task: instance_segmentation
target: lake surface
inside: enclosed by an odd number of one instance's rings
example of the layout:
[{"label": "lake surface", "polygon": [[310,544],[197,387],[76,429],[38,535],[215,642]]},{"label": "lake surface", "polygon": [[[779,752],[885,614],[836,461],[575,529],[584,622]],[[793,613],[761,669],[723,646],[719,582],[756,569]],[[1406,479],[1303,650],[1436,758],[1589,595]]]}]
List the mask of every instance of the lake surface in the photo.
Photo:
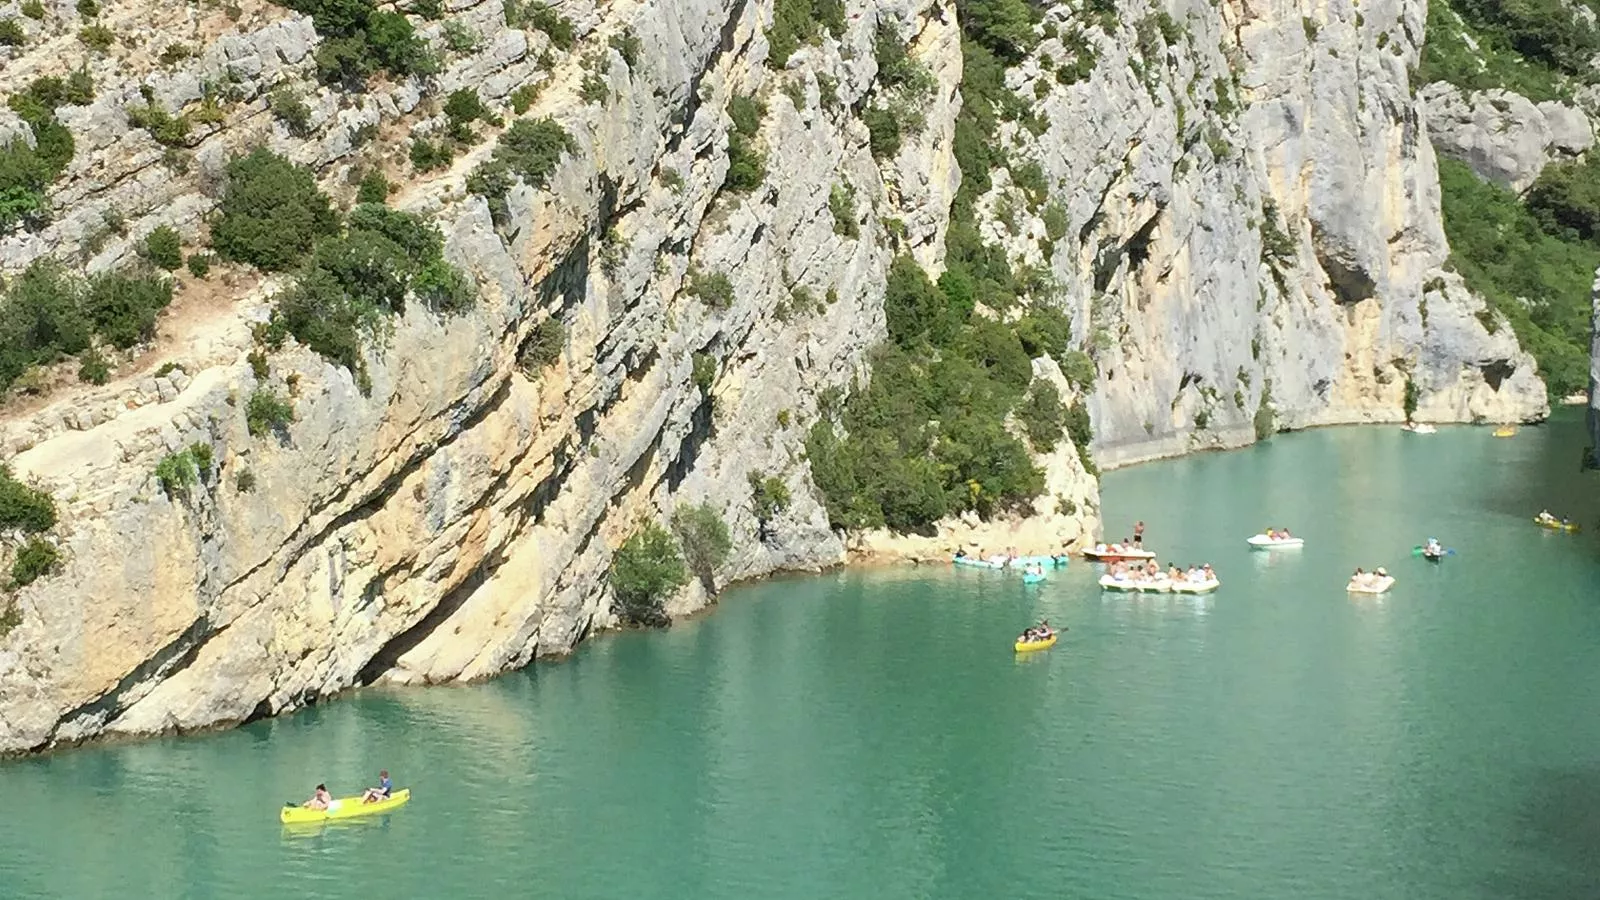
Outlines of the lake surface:
[{"label": "lake surface", "polygon": [[[1101,593],[1081,561],[1036,587],[1011,574],[928,567],[776,580],[729,592],[716,612],[666,631],[601,637],[568,660],[469,687],[374,691],[232,732],[87,749],[0,764],[0,897],[9,898],[798,898],[1345,898],[1545,900],[1600,897],[1600,477],[1578,474],[1578,421],[1569,417],[1498,441],[1484,428],[1447,428],[1424,438],[1389,428],[1331,429],[1277,437],[1261,447],[1140,466],[1105,477],[1107,532],[1127,532],[1140,517],[1163,561],[1213,564],[1224,586],[1208,598]],[[284,830],[276,808],[325,780],[337,795],[359,791],[382,766],[416,793],[408,807],[371,821]],[[1071,629],[1050,652],[1013,655],[1014,633],[1040,616]],[[1288,526],[1309,542],[1301,552],[1250,553],[1243,539],[1269,525]],[[1399,583],[1383,598],[1346,595],[1348,572],[1384,564]],[[1582,517],[1584,535],[1547,534],[1529,521],[1540,506]],[[1438,566],[1411,557],[1410,549],[1431,534],[1459,552]]]}]

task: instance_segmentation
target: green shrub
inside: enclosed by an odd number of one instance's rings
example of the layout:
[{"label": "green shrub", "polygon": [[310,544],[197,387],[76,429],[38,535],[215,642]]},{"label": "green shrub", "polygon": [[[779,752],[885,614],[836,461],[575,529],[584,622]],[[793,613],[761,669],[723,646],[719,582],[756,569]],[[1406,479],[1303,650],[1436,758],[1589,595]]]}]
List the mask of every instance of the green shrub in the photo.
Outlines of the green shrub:
[{"label": "green shrub", "polygon": [[585,74],[581,82],[579,95],[585,102],[590,104],[603,103],[610,98],[610,89],[609,84],[603,76],[593,71]]},{"label": "green shrub", "polygon": [[611,36],[608,42],[608,46],[617,52],[630,69],[636,68],[643,50],[641,42],[637,36],[627,29],[622,32]]},{"label": "green shrub", "polygon": [[443,111],[448,119],[451,136],[456,140],[464,143],[473,141],[475,137],[472,126],[473,122],[480,121],[497,125],[500,121],[481,100],[476,92],[469,88],[462,88],[451,93],[443,106]]},{"label": "green shrub", "polygon": [[510,173],[520,178],[531,187],[544,188],[564,155],[574,152],[578,147],[566,130],[551,118],[519,119],[501,134],[493,156],[494,161],[503,164]]},{"label": "green shrub", "polygon": [[698,298],[712,308],[720,310],[730,308],[734,299],[734,289],[730,279],[725,273],[719,272],[704,273],[691,269],[688,274],[685,292]]},{"label": "green shrub", "polygon": [[514,113],[520,115],[526,112],[533,104],[541,92],[542,83],[535,84],[524,84],[515,89],[509,96],[509,100]]},{"label": "green shrub", "polygon": [[707,593],[715,593],[715,573],[726,561],[732,549],[732,542],[727,525],[716,509],[706,502],[697,505],[681,507],[674,512],[671,522],[672,531],[677,538],[690,572],[701,581]]},{"label": "green shrub", "polygon": [[0,639],[4,638],[22,623],[22,614],[14,599],[9,599],[0,610]]},{"label": "green shrub", "polygon": [[212,259],[209,254],[197,253],[189,256],[186,261],[187,268],[192,276],[203,279],[207,277],[211,267]]},{"label": "green shrub", "polygon": [[450,20],[444,23],[442,30],[442,36],[447,49],[457,53],[468,54],[478,51],[480,44],[479,35],[469,26],[458,20]]},{"label": "green shrub", "polygon": [[559,15],[551,6],[532,0],[532,2],[510,2],[504,7],[508,26],[516,28],[531,27],[546,34],[553,46],[561,50],[571,50],[576,44],[575,30],[571,20]]},{"label": "green shrub", "polygon": [[8,466],[0,465],[0,528],[8,530],[17,529],[29,534],[39,534],[50,530],[57,523],[57,514],[53,497],[48,493],[31,487],[17,480],[12,474]]},{"label": "green shrub", "polygon": [[1093,436],[1091,419],[1083,402],[1079,398],[1067,409],[1064,423],[1067,434],[1076,448],[1087,471],[1093,475],[1098,475],[1098,470],[1092,460],[1090,447]]},{"label": "green shrub", "polygon": [[108,28],[98,24],[91,24],[80,29],[78,36],[80,42],[90,49],[102,52],[107,51],[115,41],[115,34]]},{"label": "green shrub", "polygon": [[670,534],[658,524],[651,522],[644,524],[619,547],[613,558],[608,579],[615,596],[614,611],[625,621],[636,625],[659,626],[671,623],[662,609],[663,600],[687,581],[688,573]]},{"label": "green shrub", "polygon": [[[187,492],[188,488],[200,480],[200,468],[190,448],[164,456],[155,469],[155,475],[167,495],[174,498]],[[207,447],[207,459],[209,464],[209,447]]]},{"label": "green shrub", "polygon": [[965,33],[974,41],[998,57],[1012,63],[1018,62],[1037,46],[1038,38],[1033,29],[1039,14],[1024,0],[958,0],[956,7]]},{"label": "green shrub", "polygon": [[248,402],[246,412],[247,431],[253,437],[261,436],[272,430],[281,430],[294,421],[293,405],[291,401],[266,388],[258,388],[252,394]]},{"label": "green shrub", "polygon": [[38,537],[31,537],[18,551],[14,559],[11,571],[11,588],[16,589],[27,585],[53,572],[59,563],[60,555],[56,547]]},{"label": "green shrub", "polygon": [[247,263],[269,272],[287,269],[300,261],[318,238],[336,232],[339,220],[326,195],[321,193],[311,172],[262,147],[245,156],[234,157],[226,167],[228,183],[219,206],[219,216],[212,229],[212,244],[222,258]]},{"label": "green shrub", "polygon": [[423,173],[445,168],[450,164],[454,156],[454,150],[447,141],[435,141],[419,136],[412,139],[409,151],[409,158],[416,172]]},{"label": "green shrub", "polygon": [[268,96],[269,108],[273,114],[294,137],[306,138],[311,132],[311,110],[297,92],[286,86],[280,86],[272,91]]},{"label": "green shrub", "polygon": [[780,70],[786,67],[791,56],[802,44],[814,44],[819,42],[824,29],[837,38],[843,36],[846,24],[843,0],[775,0],[773,22],[767,34],[769,47],[768,63],[772,68]]},{"label": "green shrub", "polygon": [[792,501],[790,492],[786,484],[778,477],[766,475],[758,471],[750,471],[747,476],[751,492],[752,508],[763,534],[775,518],[788,509]]},{"label": "green shrub", "polygon": [[1404,415],[1408,421],[1413,417],[1417,409],[1419,396],[1419,391],[1415,382],[1408,376],[1404,385],[1403,408]]},{"label": "green shrub", "polygon": [[364,173],[358,185],[356,199],[357,203],[370,203],[381,204],[385,203],[393,187],[381,170],[373,168]]},{"label": "green shrub", "polygon": [[99,10],[97,0],[76,0],[75,7],[80,16],[87,18],[92,18],[98,16]]},{"label": "green shrub", "polygon": [[90,348],[79,355],[80,366],[78,376],[82,382],[98,386],[108,383],[111,374],[109,366],[103,355],[96,348]]},{"label": "green shrub", "polygon": [[176,229],[166,225],[162,225],[151,231],[143,240],[140,249],[140,255],[153,265],[169,271],[175,270],[182,265],[181,239]]},{"label": "green shrub", "polygon": [[253,492],[257,483],[257,479],[252,470],[245,468],[241,468],[235,477],[235,488],[237,493],[248,493]]},{"label": "green shrub", "polygon": [[46,13],[43,4],[39,0],[25,0],[20,6],[20,10],[24,16],[36,20],[43,20]]},{"label": "green shrub", "polygon": [[520,349],[518,355],[518,364],[522,371],[531,378],[536,376],[538,372],[559,360],[566,344],[566,331],[560,320],[552,317],[541,321],[533,330]]},{"label": "green shrub", "polygon": [[34,79],[25,90],[12,94],[7,103],[29,127],[34,139],[33,146],[18,138],[0,147],[0,234],[21,224],[38,222],[45,209],[44,193],[74,156],[74,142],[70,132],[55,118],[55,110],[62,105],[80,105],[92,101],[94,95],[92,81],[83,69],[73,71],[66,81],[50,76]]},{"label": "green shrub", "polygon": [[171,66],[194,55],[193,49],[185,44],[176,42],[168,45],[163,49],[158,59],[164,66]]},{"label": "green shrub", "polygon": [[321,80],[358,89],[369,76],[379,71],[386,71],[396,76],[433,74],[439,66],[437,61],[403,14],[377,9],[372,0],[286,0],[283,5],[311,16],[321,41],[314,55]]},{"label": "green shrub", "polygon": [[830,189],[829,207],[834,220],[834,233],[848,239],[856,239],[859,235],[859,226],[856,218],[855,201],[855,192],[853,187],[847,183],[843,185],[835,185]]},{"label": "green shrub", "polygon": [[1264,440],[1271,436],[1276,431],[1275,412],[1271,404],[1271,379],[1264,380],[1262,395],[1253,422],[1255,436],[1258,441]]},{"label": "green shrub", "polygon": [[[13,280],[0,298],[0,389],[6,388],[31,366],[50,364],[65,356],[75,356],[89,349],[95,337],[124,350],[154,336],[157,314],[170,303],[172,288],[170,281],[158,276],[129,277],[114,273],[103,273],[85,282],[49,259],[40,259]],[[87,362],[90,376],[97,375],[96,366]]]},{"label": "green shrub", "polygon": [[692,355],[691,381],[705,398],[710,398],[717,371],[717,361],[711,354],[703,352],[697,352]]},{"label": "green shrub", "polygon": [[1275,268],[1292,267],[1296,264],[1297,255],[1295,242],[1285,233],[1280,224],[1279,212],[1275,202],[1271,198],[1263,200],[1260,230],[1263,256],[1270,266]]},{"label": "green shrub", "polygon": [[246,360],[252,371],[253,376],[259,381],[265,381],[270,375],[270,366],[266,354],[262,348],[258,347],[247,354]]},{"label": "green shrub", "polygon": [[25,43],[26,35],[20,23],[14,19],[0,20],[0,45],[7,46],[21,46]]},{"label": "green shrub", "polygon": [[728,147],[729,166],[723,185],[724,189],[738,193],[748,191],[760,186],[765,180],[766,156],[755,149],[755,142],[766,112],[765,106],[752,97],[737,95],[730,100],[729,113],[732,121]]},{"label": "green shrub", "polygon": [[191,118],[186,115],[175,116],[154,102],[148,102],[144,105],[127,107],[126,112],[129,124],[145,130],[159,143],[168,147],[177,147],[186,146],[193,123]]}]

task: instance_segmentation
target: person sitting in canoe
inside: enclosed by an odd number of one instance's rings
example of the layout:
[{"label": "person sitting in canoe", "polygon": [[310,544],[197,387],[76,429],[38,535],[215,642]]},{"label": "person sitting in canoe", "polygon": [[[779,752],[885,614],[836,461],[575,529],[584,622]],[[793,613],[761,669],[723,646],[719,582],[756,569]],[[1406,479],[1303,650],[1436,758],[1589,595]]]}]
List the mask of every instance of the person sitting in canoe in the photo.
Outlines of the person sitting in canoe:
[{"label": "person sitting in canoe", "polygon": [[363,796],[363,803],[370,803],[388,799],[392,792],[392,783],[387,770],[380,770],[379,786],[367,789]]},{"label": "person sitting in canoe", "polygon": [[1546,508],[1537,517],[1540,522],[1553,522],[1555,518]]},{"label": "person sitting in canoe", "polygon": [[303,808],[322,810],[328,809],[331,804],[332,798],[325,785],[320,783],[316,787],[313,797],[303,804]]},{"label": "person sitting in canoe", "polygon": [[1443,551],[1442,547],[1436,538],[1430,537],[1427,540],[1424,550],[1424,555],[1431,556],[1437,556],[1442,555]]}]

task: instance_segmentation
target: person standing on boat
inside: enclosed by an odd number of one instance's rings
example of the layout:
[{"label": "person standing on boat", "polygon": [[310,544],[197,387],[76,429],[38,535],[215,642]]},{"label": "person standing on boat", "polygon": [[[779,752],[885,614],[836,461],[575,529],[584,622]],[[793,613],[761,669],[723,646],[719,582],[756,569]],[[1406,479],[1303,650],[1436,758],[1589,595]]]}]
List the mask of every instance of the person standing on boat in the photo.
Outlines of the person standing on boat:
[{"label": "person standing on boat", "polygon": [[1132,544],[1136,548],[1142,549],[1142,542],[1145,526],[1142,520],[1136,522],[1133,533]]}]

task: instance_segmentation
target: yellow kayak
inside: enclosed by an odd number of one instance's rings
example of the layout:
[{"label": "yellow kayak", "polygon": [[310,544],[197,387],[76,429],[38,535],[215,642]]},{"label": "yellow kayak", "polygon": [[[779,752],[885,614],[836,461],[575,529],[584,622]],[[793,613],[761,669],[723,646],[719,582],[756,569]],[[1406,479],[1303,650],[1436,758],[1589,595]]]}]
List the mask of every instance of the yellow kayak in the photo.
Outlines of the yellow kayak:
[{"label": "yellow kayak", "polygon": [[1048,639],[1025,642],[1019,641],[1014,644],[1015,652],[1020,653],[1047,649],[1054,646],[1057,641],[1057,634],[1052,634]]},{"label": "yellow kayak", "polygon": [[1495,437],[1508,437],[1516,435],[1516,428],[1509,426],[1505,426],[1495,430],[1492,435]]},{"label": "yellow kayak", "polygon": [[1564,525],[1559,521],[1549,521],[1536,518],[1533,521],[1541,527],[1553,530],[1572,532],[1578,532],[1581,527],[1578,523],[1569,523]]},{"label": "yellow kayak", "polygon": [[309,823],[360,817],[389,811],[405,804],[409,799],[409,789],[401,789],[393,793],[388,799],[363,804],[361,795],[332,800],[327,810],[309,809],[301,806],[284,806],[280,813],[280,822],[287,824]]}]

